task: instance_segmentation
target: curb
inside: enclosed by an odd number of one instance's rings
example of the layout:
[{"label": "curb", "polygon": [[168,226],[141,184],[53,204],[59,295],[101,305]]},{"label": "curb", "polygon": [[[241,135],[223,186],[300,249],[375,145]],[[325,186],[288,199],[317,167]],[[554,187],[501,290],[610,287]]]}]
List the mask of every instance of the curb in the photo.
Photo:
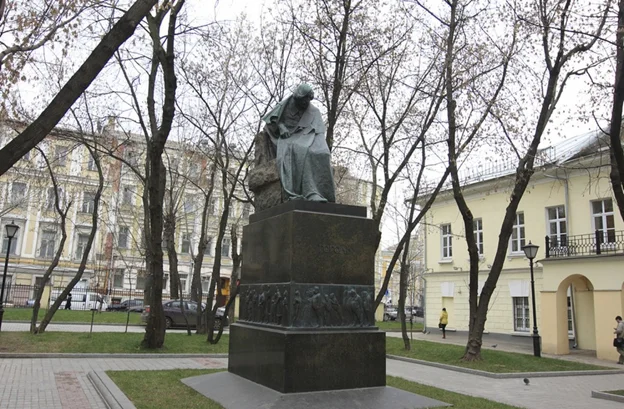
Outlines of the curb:
[{"label": "curb", "polygon": [[624,396],[612,394],[611,393],[596,391],[592,391],[591,394],[592,398],[594,398],[612,401],[617,402],[624,403]]},{"label": "curb", "polygon": [[433,362],[392,355],[386,355],[387,358],[405,362],[435,367],[443,369],[466,373],[490,378],[503,379],[521,378],[530,377],[536,378],[543,377],[555,377],[578,376],[609,375],[624,374],[624,370],[616,370],[618,369],[608,370],[568,371],[534,372],[502,373],[495,373],[478,370]]},{"label": "curb", "polygon": [[136,409],[136,407],[108,376],[104,371],[92,371],[87,374],[87,377],[93,385],[98,393],[102,398],[109,409]]},{"label": "curb", "polygon": [[0,353],[0,359],[7,359],[11,358],[16,359],[28,359],[67,358],[138,358],[142,359],[171,358],[227,358],[229,354],[176,354],[142,353],[124,353],[120,354],[108,353],[27,353]]},{"label": "curb", "polygon": [[[59,322],[51,321],[49,325],[85,325],[90,326],[92,322],[62,322],[64,321]],[[112,323],[108,322],[104,323],[100,322],[101,323],[94,321],[93,326],[119,326],[124,327],[127,325],[124,323]],[[3,322],[5,323],[28,324],[30,324],[30,321],[24,320],[8,320],[4,319]],[[128,327],[145,327],[145,324],[128,324]]]}]

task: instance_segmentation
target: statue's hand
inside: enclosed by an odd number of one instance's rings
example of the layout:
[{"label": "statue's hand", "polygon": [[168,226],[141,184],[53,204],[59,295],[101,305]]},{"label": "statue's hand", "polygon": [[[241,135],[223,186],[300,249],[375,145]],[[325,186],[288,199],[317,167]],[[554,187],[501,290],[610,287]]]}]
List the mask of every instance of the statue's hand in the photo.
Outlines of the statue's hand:
[{"label": "statue's hand", "polygon": [[280,138],[284,139],[288,139],[291,136],[290,133],[286,127],[281,124],[279,125],[280,137]]}]

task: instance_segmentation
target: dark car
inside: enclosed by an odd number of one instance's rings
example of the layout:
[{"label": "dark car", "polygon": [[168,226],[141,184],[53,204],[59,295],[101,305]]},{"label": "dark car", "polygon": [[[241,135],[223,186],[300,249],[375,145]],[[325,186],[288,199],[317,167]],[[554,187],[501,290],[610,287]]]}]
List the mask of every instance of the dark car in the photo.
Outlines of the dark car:
[{"label": "dark car", "polygon": [[126,300],[120,303],[116,304],[112,304],[107,307],[105,311],[124,311],[139,312],[143,312],[143,300],[139,299],[134,299],[130,300]]},{"label": "dark car", "polygon": [[[186,322],[182,313],[181,305],[181,301],[177,300],[163,302],[163,306],[165,318],[165,324],[166,328],[181,327],[186,327]],[[195,328],[198,312],[198,306],[196,302],[190,301],[184,301],[184,310],[190,326]],[[218,307],[215,319],[214,328],[219,329],[222,325],[226,326],[230,324],[227,319],[224,319],[225,307]],[[149,315],[149,306],[146,306],[141,316],[142,322],[146,322]],[[205,308],[202,303],[202,312]]]}]

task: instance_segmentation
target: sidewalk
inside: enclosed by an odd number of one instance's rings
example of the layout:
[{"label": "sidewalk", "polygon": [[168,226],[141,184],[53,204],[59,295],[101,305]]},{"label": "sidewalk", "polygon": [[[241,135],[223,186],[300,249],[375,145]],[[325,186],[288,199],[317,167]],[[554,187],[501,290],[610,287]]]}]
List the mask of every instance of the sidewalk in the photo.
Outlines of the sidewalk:
[{"label": "sidewalk", "polygon": [[[142,370],[227,368],[227,358],[164,358],[160,357],[126,358],[106,358],[40,359],[4,359],[0,361],[0,409],[107,409],[104,403],[87,377],[88,372],[96,370]],[[624,406],[616,403],[591,398],[591,390],[610,390],[622,388],[624,384],[624,375],[559,377],[531,379],[530,386],[525,386],[521,379],[493,379],[394,360],[387,360],[387,374],[456,392],[488,399],[530,409],[555,409],[559,408],[574,409],[611,409]]]},{"label": "sidewalk", "polygon": [[[533,354],[532,338],[523,336],[510,337],[498,334],[484,334],[482,349],[488,349],[527,354]],[[442,339],[441,332],[437,328],[430,329],[428,334],[421,331],[415,331],[411,334],[414,340],[419,340],[465,346],[467,341],[467,334],[464,332],[447,332],[446,339]],[[542,356],[552,358],[601,366],[611,367],[619,369],[624,369],[623,367],[615,362],[597,359],[593,351],[581,350],[571,350],[570,355],[556,355],[542,354]],[[386,332],[387,337],[401,338],[402,334],[399,332]],[[410,335],[408,330],[408,337]]]}]

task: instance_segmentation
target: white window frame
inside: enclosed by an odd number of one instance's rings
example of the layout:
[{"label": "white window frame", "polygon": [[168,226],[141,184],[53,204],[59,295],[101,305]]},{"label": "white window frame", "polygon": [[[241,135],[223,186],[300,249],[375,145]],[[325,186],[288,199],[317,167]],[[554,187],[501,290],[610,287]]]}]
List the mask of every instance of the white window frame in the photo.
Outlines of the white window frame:
[{"label": "white window frame", "polygon": [[183,254],[190,254],[191,250],[192,241],[191,240],[191,233],[187,232],[186,233],[182,233],[182,236],[180,242],[180,253]]},{"label": "white window frame", "polygon": [[127,249],[130,235],[130,232],[129,227],[125,226],[120,226],[119,228],[117,240],[117,244],[118,248]]},{"label": "white window frame", "polygon": [[[512,297],[514,331],[519,332],[530,332],[530,316],[529,297],[527,296],[525,297]],[[523,326],[518,326],[518,319],[522,320]],[[520,307],[522,313],[520,317],[518,315],[518,311]]]},{"label": "white window frame", "polygon": [[[27,184],[23,182],[19,182],[15,181],[16,182],[12,182],[11,189],[11,203],[16,203],[16,202],[24,200],[26,198],[28,189],[28,185]],[[18,186],[23,186],[23,190],[20,189],[20,190],[19,194],[16,194],[16,190],[14,189]]]},{"label": "white window frame", "polygon": [[[84,213],[89,214],[93,214],[94,210],[94,206],[95,194],[94,192],[89,192],[85,191],[84,193],[83,191],[83,199],[81,208],[81,212]],[[86,200],[89,199],[91,200]]]},{"label": "white window frame", "polygon": [[[613,201],[611,198],[605,198],[603,199],[595,200],[591,202],[592,223],[593,231],[598,230],[602,232],[603,246],[612,246],[615,242],[615,223]],[[601,213],[594,213],[594,203],[601,203]],[[604,229],[598,229],[596,221],[598,219],[600,219]],[[611,211],[607,211],[605,210],[607,202],[611,202]],[[612,222],[613,228],[607,227],[609,218]],[[609,240],[609,232],[613,232],[612,239],[614,240]]]},{"label": "white window frame", "polygon": [[231,242],[229,238],[223,238],[221,252],[221,256],[227,258],[229,258],[231,253],[230,254],[231,248]]},{"label": "white window frame", "polygon": [[131,187],[127,186],[123,186],[122,191],[122,206],[127,206],[132,204],[133,193]]},{"label": "white window frame", "polygon": [[69,154],[69,150],[68,147],[60,145],[55,147],[55,153],[54,151],[55,159],[55,165],[62,167],[65,167],[67,162],[67,158]]},{"label": "white window frame", "polygon": [[483,256],[484,255],[483,232],[483,222],[481,218],[477,218],[473,220],[473,222],[474,236],[478,251],[479,256]]},{"label": "white window frame", "polygon": [[446,260],[452,259],[452,229],[450,223],[440,225],[441,239],[441,259]]},{"label": "white window frame", "polygon": [[[82,233],[78,233],[76,237],[76,248],[75,257],[77,260],[81,260],[83,256],[85,248],[87,244],[89,238],[89,234]],[[83,238],[85,242],[81,242],[81,238]]]},{"label": "white window frame", "polygon": [[[515,254],[524,254],[522,248],[526,243],[526,233],[524,216],[524,212],[516,212],[514,223],[512,229],[512,234],[510,238],[510,253]],[[519,222],[522,215],[522,223]],[[516,238],[514,240],[514,234],[516,234]]]},{"label": "white window frame", "polygon": [[187,293],[187,287],[189,274],[180,274],[180,273],[178,274],[179,278],[180,289],[181,289],[183,293]]},{"label": "white window frame", "polygon": [[[547,233],[549,237],[551,247],[566,247],[568,242],[567,238],[568,234],[567,223],[567,213],[564,205],[555,206],[546,208],[547,226]],[[555,218],[551,218],[550,214],[551,209],[556,212]],[[555,227],[555,232],[551,231],[553,226]],[[561,214],[561,210],[563,210],[563,217]],[[565,229],[565,233],[561,231]],[[563,225],[564,229],[561,229]]]},{"label": "white window frame", "polygon": [[[113,282],[112,284],[113,288],[122,289],[124,288],[125,276],[126,272],[124,268],[116,268],[114,272],[113,278]],[[118,278],[120,278],[121,282],[122,283],[117,282]]]},{"label": "white window frame", "polygon": [[[55,254],[56,250],[56,246],[57,230],[53,228],[42,228],[41,233],[39,240],[38,254],[40,258],[47,259],[53,258]],[[54,238],[52,240],[46,239],[45,246],[45,252],[44,249],[44,234],[54,234]],[[51,241],[52,247],[49,246]]]},{"label": "white window frame", "polygon": [[87,149],[87,170],[90,171],[97,171],[97,167],[95,161],[95,159]]}]

